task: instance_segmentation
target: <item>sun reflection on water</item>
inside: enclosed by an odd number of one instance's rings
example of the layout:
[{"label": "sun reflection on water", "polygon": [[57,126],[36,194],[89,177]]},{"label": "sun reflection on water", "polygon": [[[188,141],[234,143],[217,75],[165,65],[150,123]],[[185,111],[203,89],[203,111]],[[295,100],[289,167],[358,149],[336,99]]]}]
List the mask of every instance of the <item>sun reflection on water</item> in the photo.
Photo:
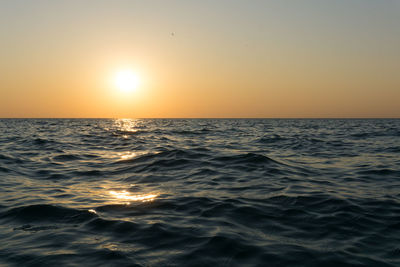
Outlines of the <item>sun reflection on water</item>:
[{"label": "sun reflection on water", "polygon": [[120,159],[125,160],[131,159],[136,157],[144,153],[127,152],[125,153],[118,153],[118,154],[120,157]]},{"label": "sun reflection on water", "polygon": [[109,191],[109,194],[113,196],[114,198],[126,201],[143,201],[141,202],[153,201],[158,195],[153,193],[145,194],[136,194],[134,195],[129,192],[125,190],[121,191]]},{"label": "sun reflection on water", "polygon": [[[138,132],[137,126],[137,121],[132,119],[116,119],[114,122],[115,127],[120,131],[122,131],[128,133],[134,133]],[[124,139],[126,137],[124,136],[128,137],[128,135],[123,135]]]}]

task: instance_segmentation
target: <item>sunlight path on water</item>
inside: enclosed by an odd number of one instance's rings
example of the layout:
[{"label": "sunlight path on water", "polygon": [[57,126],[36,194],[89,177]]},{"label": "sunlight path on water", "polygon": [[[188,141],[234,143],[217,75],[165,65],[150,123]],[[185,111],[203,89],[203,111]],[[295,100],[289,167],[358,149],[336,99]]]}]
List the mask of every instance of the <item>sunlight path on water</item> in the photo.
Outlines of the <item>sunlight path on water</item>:
[{"label": "sunlight path on water", "polygon": [[133,201],[152,201],[159,195],[150,193],[151,194],[144,194],[132,195],[131,193],[124,190],[122,191],[117,192],[115,191],[110,191],[109,193],[117,199]]}]

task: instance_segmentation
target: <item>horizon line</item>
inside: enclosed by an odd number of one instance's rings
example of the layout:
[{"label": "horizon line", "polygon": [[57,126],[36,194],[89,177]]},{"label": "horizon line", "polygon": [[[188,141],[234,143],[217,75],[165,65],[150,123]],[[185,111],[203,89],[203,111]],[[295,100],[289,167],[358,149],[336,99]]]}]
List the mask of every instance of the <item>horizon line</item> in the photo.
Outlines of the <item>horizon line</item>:
[{"label": "horizon line", "polygon": [[0,119],[138,119],[136,120],[145,119],[327,119],[338,120],[343,119],[341,120],[350,119],[348,120],[355,119],[400,119],[400,117],[140,117],[136,118],[120,117],[0,117]]}]

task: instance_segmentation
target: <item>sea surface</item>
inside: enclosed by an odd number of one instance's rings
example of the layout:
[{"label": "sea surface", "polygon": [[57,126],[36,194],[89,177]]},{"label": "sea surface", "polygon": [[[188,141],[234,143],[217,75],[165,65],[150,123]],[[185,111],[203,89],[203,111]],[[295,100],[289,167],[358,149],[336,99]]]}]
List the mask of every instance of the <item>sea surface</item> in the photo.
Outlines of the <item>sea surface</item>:
[{"label": "sea surface", "polygon": [[0,266],[11,266],[288,266],[400,266],[400,120],[314,119],[64,119],[0,119]]}]

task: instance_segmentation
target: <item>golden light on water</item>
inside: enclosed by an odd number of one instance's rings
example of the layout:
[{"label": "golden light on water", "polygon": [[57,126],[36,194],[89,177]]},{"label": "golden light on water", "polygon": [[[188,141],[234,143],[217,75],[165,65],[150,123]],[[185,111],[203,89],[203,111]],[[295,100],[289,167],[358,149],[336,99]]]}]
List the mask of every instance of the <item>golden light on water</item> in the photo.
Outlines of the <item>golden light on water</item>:
[{"label": "golden light on water", "polygon": [[116,119],[114,122],[115,126],[119,131],[123,131],[131,134],[135,133],[138,131],[137,126],[137,120],[133,119],[128,119],[124,118],[126,119]]},{"label": "golden light on water", "polygon": [[128,152],[127,153],[121,154],[120,158],[123,160],[126,160],[134,158],[141,154],[142,153]]},{"label": "golden light on water", "polygon": [[129,201],[140,201],[144,202],[149,201],[153,201],[158,195],[153,193],[145,194],[137,194],[135,195],[125,190],[121,191],[109,191],[109,194],[113,196],[115,198],[120,200]]}]

